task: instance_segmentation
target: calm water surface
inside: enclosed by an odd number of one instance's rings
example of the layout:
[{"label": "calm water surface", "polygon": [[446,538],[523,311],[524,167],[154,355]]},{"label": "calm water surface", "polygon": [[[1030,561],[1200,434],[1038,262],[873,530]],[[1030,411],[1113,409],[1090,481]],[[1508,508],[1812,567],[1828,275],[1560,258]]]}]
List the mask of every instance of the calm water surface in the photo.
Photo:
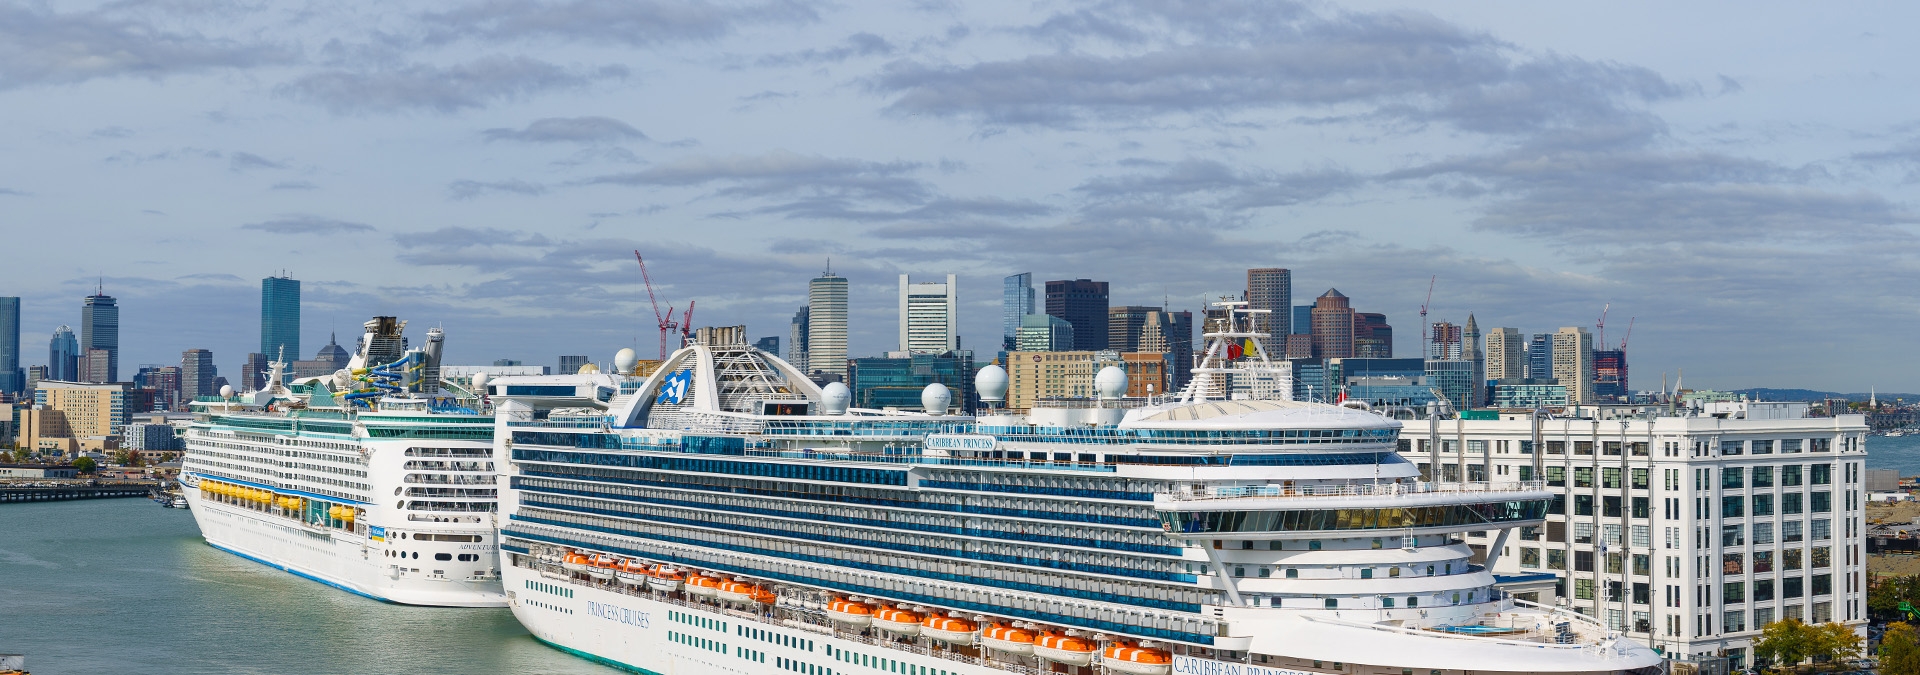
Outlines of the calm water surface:
[{"label": "calm water surface", "polygon": [[206,546],[186,509],[164,509],[143,498],[0,505],[0,653],[26,653],[28,669],[36,675],[137,673],[144,675],[220,673],[377,674],[448,673],[609,674],[617,672],[562,653],[533,640],[505,609],[455,609],[404,607],[365,599]]},{"label": "calm water surface", "polygon": [[1911,434],[1898,437],[1870,436],[1865,443],[1868,454],[1866,464],[1868,468],[1883,469],[1898,469],[1902,476],[1911,476],[1920,475],[1920,430],[1912,430]]}]

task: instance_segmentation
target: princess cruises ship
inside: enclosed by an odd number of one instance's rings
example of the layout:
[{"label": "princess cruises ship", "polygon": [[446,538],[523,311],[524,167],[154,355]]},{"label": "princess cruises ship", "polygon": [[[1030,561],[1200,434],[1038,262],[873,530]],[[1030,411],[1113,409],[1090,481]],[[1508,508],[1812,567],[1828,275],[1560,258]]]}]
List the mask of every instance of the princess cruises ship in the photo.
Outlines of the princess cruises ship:
[{"label": "princess cruises ship", "polygon": [[741,673],[755,675],[986,675],[1000,673],[1170,675],[1605,673],[1663,673],[1663,658],[1587,616],[1506,596],[1462,540],[1465,533],[1540,525],[1551,495],[1533,483],[1427,483],[1395,450],[1401,423],[1364,409],[1308,402],[1235,399],[1228,395],[1235,359],[1266,360],[1256,343],[1242,305],[1229,303],[1187,390],[1164,400],[1126,399],[1125,372],[1106,368],[1096,379],[1099,400],[1039,403],[1026,412],[993,409],[1008,388],[1004,369],[988,365],[975,380],[988,411],[963,417],[944,386],[927,386],[921,411],[851,409],[844,384],[817,385],[782,359],[746,345],[740,328],[706,328],[596,417],[546,417],[513,396],[514,379],[495,382],[497,456],[510,480],[501,500],[501,569],[512,612],[537,638],[572,653],[642,673]]}]

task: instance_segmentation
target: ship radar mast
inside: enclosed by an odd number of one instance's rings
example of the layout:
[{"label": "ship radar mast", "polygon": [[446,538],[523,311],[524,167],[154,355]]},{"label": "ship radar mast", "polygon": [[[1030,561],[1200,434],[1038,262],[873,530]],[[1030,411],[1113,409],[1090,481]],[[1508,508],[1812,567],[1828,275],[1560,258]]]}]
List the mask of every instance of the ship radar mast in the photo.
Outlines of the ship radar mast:
[{"label": "ship radar mast", "polygon": [[1206,348],[1199,361],[1191,370],[1194,375],[1177,399],[1182,404],[1231,399],[1231,374],[1276,369],[1265,350],[1262,338],[1270,337],[1268,333],[1257,331],[1256,315],[1267,314],[1272,310],[1249,308],[1246,301],[1224,298],[1209,305],[1224,316],[1221,320],[1207,319]]}]

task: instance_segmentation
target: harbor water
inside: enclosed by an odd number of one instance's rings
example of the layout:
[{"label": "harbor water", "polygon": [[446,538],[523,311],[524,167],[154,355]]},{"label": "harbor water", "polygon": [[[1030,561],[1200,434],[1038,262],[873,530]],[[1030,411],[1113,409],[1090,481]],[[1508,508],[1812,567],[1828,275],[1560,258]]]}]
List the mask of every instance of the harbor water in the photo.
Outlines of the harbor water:
[{"label": "harbor water", "polygon": [[1868,454],[1866,465],[1868,469],[1897,469],[1903,477],[1920,475],[1920,430],[1913,430],[1909,434],[1896,437],[1878,436],[1869,436],[1865,443]]},{"label": "harbor water", "polygon": [[144,498],[0,504],[0,653],[22,653],[34,675],[137,673],[144,675],[223,673],[263,674],[500,673],[605,675],[619,672],[573,657],[535,641],[505,609],[450,609],[395,606],[357,596],[206,546],[186,509],[165,509]]}]

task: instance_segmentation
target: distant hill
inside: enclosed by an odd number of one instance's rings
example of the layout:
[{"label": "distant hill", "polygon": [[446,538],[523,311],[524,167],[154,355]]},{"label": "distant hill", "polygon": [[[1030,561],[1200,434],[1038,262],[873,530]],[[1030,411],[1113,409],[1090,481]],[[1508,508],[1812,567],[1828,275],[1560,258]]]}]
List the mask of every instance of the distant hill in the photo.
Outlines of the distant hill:
[{"label": "distant hill", "polygon": [[[1750,388],[1746,389],[1733,390],[1729,393],[1743,394],[1755,400],[1770,401],[1804,401],[1813,402],[1828,398],[1838,398],[1853,401],[1867,401],[1871,393],[1847,393],[1799,389],[1765,388]],[[1908,401],[1920,401],[1920,394],[1891,392],[1879,392],[1875,395],[1882,401],[1890,401],[1896,399],[1904,399]]]}]

